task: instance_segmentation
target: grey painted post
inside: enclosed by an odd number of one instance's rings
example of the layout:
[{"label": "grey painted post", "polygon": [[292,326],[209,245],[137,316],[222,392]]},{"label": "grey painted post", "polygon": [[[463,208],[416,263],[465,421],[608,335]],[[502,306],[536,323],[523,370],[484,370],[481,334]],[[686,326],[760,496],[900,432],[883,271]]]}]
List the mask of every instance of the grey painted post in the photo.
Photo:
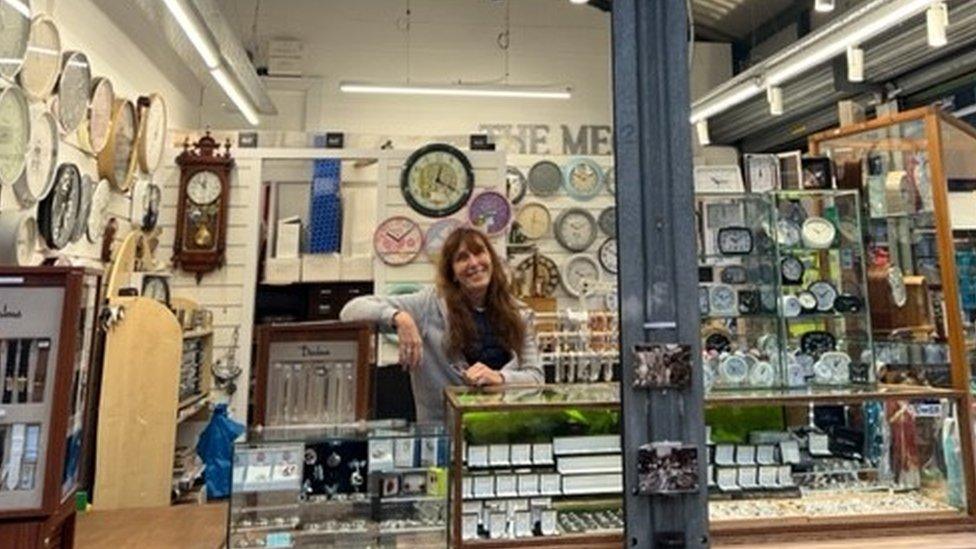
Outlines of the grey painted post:
[{"label": "grey painted post", "polygon": [[[682,532],[687,548],[708,547],[706,452],[704,441],[703,396],[699,345],[698,274],[697,270],[691,148],[687,13],[685,0],[613,0],[612,11],[615,153],[620,269],[621,346],[622,368],[621,390],[627,547],[679,547],[683,546],[655,543],[663,532]],[[637,448],[643,443],[668,440],[695,444],[698,448],[701,488],[696,494],[650,497],[637,495]],[[639,391],[631,388],[633,379],[631,349],[638,342],[691,344],[695,363],[692,387],[686,391]]]}]

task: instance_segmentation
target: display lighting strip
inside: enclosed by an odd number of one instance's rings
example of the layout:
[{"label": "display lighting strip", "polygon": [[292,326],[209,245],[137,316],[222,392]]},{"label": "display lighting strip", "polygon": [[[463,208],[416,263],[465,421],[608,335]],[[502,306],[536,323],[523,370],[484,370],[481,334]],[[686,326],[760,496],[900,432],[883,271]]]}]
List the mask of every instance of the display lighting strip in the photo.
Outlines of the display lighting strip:
[{"label": "display lighting strip", "polygon": [[513,98],[544,99],[570,99],[573,91],[568,87],[545,87],[506,85],[487,86],[459,84],[455,85],[421,84],[376,84],[353,82],[341,82],[340,91],[348,93],[414,95],[450,96],[473,97]]},{"label": "display lighting strip", "polygon": [[[699,123],[742,103],[772,88],[776,88],[790,79],[851,50],[856,50],[849,56],[854,62],[854,76],[858,77],[858,70],[863,71],[863,52],[857,53],[863,43],[893,26],[927,10],[927,19],[930,46],[937,47],[943,44],[948,21],[946,6],[943,0],[871,0],[840,16],[817,31],[758,65],[735,77],[706,95],[693,104],[690,121],[698,126],[700,136],[702,127]],[[770,93],[770,98],[781,102],[782,98]],[[775,111],[782,106],[773,105]]]},{"label": "display lighting strip", "polygon": [[259,125],[259,120],[256,110],[241,89],[237,81],[227,72],[220,55],[219,49],[194,11],[185,4],[185,0],[162,0],[182,29],[191,43],[200,55],[203,62],[210,74],[235,105],[250,125]]}]

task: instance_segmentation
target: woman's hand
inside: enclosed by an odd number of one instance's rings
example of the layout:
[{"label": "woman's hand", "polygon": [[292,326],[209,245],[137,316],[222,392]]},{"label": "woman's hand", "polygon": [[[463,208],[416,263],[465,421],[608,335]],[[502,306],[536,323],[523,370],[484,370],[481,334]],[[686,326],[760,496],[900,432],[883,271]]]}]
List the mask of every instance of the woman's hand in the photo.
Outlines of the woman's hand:
[{"label": "woman's hand", "polygon": [[483,386],[500,385],[504,384],[504,376],[499,372],[494,370],[482,363],[478,362],[469,368],[464,372],[465,381],[470,385],[477,386]]},{"label": "woman's hand", "polygon": [[413,369],[419,366],[422,358],[422,340],[417,326],[414,320],[410,314],[404,311],[398,311],[394,318],[394,323],[397,331],[398,339],[399,363],[406,368]]}]

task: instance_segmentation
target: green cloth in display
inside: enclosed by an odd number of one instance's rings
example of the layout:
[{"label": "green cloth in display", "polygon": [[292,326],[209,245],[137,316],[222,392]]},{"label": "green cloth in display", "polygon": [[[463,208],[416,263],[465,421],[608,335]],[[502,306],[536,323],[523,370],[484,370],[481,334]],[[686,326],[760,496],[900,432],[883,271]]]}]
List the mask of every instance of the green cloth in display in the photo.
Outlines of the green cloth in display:
[{"label": "green cloth in display", "polygon": [[618,410],[566,409],[549,411],[475,412],[464,413],[465,441],[470,444],[533,443],[551,442],[554,437],[567,436],[590,436],[620,433],[620,414]]},{"label": "green cloth in display", "polygon": [[711,426],[711,442],[716,443],[747,443],[750,431],[783,431],[786,427],[783,408],[779,406],[728,406],[724,407],[706,409],[705,415],[706,425]]}]

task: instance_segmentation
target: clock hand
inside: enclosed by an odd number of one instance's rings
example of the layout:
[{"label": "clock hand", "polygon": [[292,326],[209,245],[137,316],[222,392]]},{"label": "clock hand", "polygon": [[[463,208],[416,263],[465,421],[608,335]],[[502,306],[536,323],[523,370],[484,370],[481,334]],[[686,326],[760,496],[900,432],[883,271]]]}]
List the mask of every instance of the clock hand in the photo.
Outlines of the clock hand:
[{"label": "clock hand", "polygon": [[401,242],[402,236],[398,237],[393,234],[389,231],[386,231],[386,235],[392,239],[397,242]]}]

